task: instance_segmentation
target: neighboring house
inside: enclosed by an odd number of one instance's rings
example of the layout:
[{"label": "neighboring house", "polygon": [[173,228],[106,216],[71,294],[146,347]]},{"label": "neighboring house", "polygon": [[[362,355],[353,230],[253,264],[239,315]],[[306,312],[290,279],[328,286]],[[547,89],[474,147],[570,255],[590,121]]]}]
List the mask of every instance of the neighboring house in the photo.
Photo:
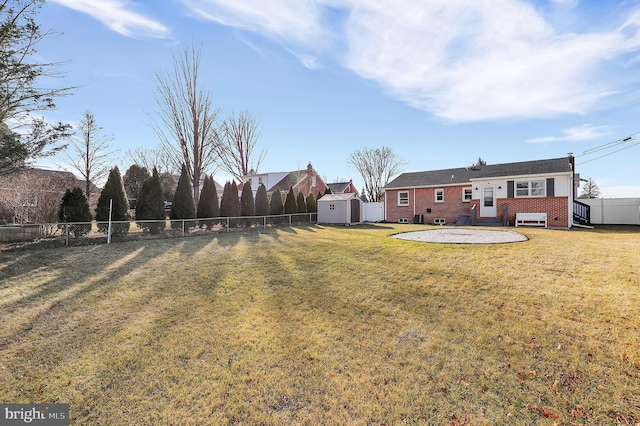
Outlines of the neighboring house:
[{"label": "neighboring house", "polygon": [[[78,179],[71,172],[34,168],[13,168],[3,170],[0,174],[0,222],[17,223],[24,223],[31,222],[46,223],[57,222],[58,210],[63,196],[67,189],[71,189],[76,186],[85,189],[85,182]],[[100,194],[100,190],[93,185],[90,203],[94,206]]]},{"label": "neighboring house", "polygon": [[343,224],[348,225],[362,222],[363,202],[356,193],[343,193],[341,194],[329,194],[325,195],[318,200],[318,223],[333,224]]},{"label": "neighboring house", "polygon": [[517,213],[547,213],[548,226],[567,228],[572,226],[574,206],[574,169],[573,156],[560,158],[491,165],[483,165],[441,170],[406,173],[400,175],[385,187],[385,220],[390,222],[442,224],[469,224],[476,221],[491,220],[513,226]]},{"label": "neighboring house", "polygon": [[330,190],[332,194],[339,194],[354,193],[359,196],[359,193],[353,183],[351,179],[349,182],[342,182],[332,183],[326,184]]},{"label": "neighboring house", "polygon": [[[292,188],[296,196],[301,191],[305,197],[312,193],[315,197],[326,192],[327,185],[313,168],[310,162],[306,169],[288,172],[262,173],[251,173],[243,177],[243,184],[249,181],[254,195],[255,196],[260,184],[264,184],[269,198],[275,189],[279,188],[283,196],[283,200],[290,188]],[[242,185],[238,188],[242,190]]]}]

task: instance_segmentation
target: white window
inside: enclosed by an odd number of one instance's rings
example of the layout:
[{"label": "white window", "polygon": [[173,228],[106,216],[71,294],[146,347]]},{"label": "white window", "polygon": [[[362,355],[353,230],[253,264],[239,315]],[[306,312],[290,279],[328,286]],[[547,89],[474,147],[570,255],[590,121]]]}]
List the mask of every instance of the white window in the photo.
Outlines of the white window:
[{"label": "white window", "polygon": [[259,177],[258,180],[259,185],[263,183],[263,178],[261,177]]},{"label": "white window", "polygon": [[315,175],[313,176],[312,177],[312,187],[314,187],[314,189],[317,185],[317,180]]},{"label": "white window", "polygon": [[462,191],[462,201],[465,202],[470,202],[472,199],[472,188],[463,188]]},{"label": "white window", "polygon": [[516,181],[516,197],[545,197],[545,180],[532,180],[530,181]]},{"label": "white window", "polygon": [[444,189],[436,189],[435,192],[435,200],[433,200],[437,203],[443,203],[444,201]]},{"label": "white window", "polygon": [[252,186],[252,179],[250,178],[249,177],[248,182],[250,186],[251,188]]},{"label": "white window", "polygon": [[409,223],[408,218],[399,218],[398,221],[398,223],[407,224]]},{"label": "white window", "polygon": [[329,207],[330,210],[335,210],[335,204],[330,204]]},{"label": "white window", "polygon": [[409,191],[399,191],[398,194],[398,206],[408,206],[409,204]]}]

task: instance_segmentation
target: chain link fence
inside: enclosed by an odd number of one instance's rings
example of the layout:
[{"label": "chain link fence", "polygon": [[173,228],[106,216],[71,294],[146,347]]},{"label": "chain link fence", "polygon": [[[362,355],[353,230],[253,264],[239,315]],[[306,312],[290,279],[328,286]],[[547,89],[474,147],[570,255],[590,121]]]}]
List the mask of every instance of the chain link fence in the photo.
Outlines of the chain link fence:
[{"label": "chain link fence", "polygon": [[260,216],[225,217],[173,220],[143,220],[102,222],[56,223],[46,223],[42,224],[32,223],[0,226],[0,243],[7,248],[33,243],[38,243],[44,246],[73,246],[150,239],[184,237],[236,231],[282,227],[303,226],[317,223],[317,213],[283,214],[282,215]]}]

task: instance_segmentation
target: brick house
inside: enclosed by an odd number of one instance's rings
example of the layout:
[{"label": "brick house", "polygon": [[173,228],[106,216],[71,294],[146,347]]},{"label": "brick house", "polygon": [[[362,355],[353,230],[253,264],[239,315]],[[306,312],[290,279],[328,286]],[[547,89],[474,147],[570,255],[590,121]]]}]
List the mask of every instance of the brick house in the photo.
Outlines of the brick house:
[{"label": "brick house", "polygon": [[[310,162],[306,169],[287,172],[253,173],[244,176],[242,184],[248,182],[250,183],[255,198],[255,196],[260,184],[264,184],[267,191],[268,199],[278,187],[284,198],[289,190],[289,188],[293,188],[295,196],[301,191],[306,198],[312,192],[317,199],[318,194],[324,194],[328,187],[327,185],[313,167]],[[242,191],[242,185],[238,188]]]},{"label": "brick house", "polygon": [[549,226],[567,228],[572,227],[574,212],[574,167],[573,156],[559,158],[531,161],[408,173],[403,173],[385,187],[385,220],[389,222],[441,224],[468,224],[490,220],[506,225],[514,225],[516,213],[547,213]]}]

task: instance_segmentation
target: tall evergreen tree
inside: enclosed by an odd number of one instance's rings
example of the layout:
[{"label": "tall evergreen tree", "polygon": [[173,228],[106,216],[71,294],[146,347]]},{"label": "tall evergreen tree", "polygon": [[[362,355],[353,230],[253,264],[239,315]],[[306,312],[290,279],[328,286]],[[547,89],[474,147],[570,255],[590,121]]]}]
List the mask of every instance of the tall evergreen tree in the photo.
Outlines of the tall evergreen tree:
[{"label": "tall evergreen tree", "polygon": [[[213,177],[206,176],[203,183],[203,186],[198,203],[197,212],[197,218],[202,218],[207,219],[214,218],[219,216],[219,210],[217,192]],[[213,220],[200,221],[200,225],[206,225],[207,229],[211,229],[213,225]]]},{"label": "tall evergreen tree", "polygon": [[[237,185],[236,185],[235,181],[231,182],[227,181],[225,185],[222,197],[220,208],[220,215],[223,217],[236,217],[240,216],[240,201],[238,195]],[[237,219],[229,220],[229,227],[235,227],[237,223]]]},{"label": "tall evergreen tree", "polygon": [[[181,229],[183,225],[182,219],[195,219],[196,213],[194,198],[190,179],[185,166],[183,164],[181,173],[174,196],[170,215],[171,221],[171,227],[175,229]],[[195,221],[185,221],[184,223],[185,229],[195,226]]]},{"label": "tall evergreen tree", "polygon": [[[67,223],[71,222],[75,224],[69,225],[69,232],[77,238],[89,232],[91,228],[91,214],[89,205],[86,197],[79,187],[74,187],[73,190],[67,189],[62,199],[58,215],[58,221],[62,223]],[[89,222],[86,224],[80,224],[77,222]],[[58,225],[62,230],[64,225]]]},{"label": "tall evergreen tree", "polygon": [[160,233],[165,227],[165,213],[163,191],[159,176],[156,168],[154,168],[152,176],[145,180],[139,192],[135,211],[137,220],[141,221],[152,220],[155,222],[137,222],[137,226],[153,234]]},{"label": "tall evergreen tree", "polygon": [[169,202],[173,202],[173,196],[174,196],[177,185],[175,178],[172,173],[168,172],[160,173],[160,180],[162,185],[163,191],[164,200]]},{"label": "tall evergreen tree", "polygon": [[281,215],[283,212],[283,203],[280,188],[276,186],[272,194],[270,204],[270,215]]},{"label": "tall evergreen tree", "polygon": [[241,201],[241,216],[255,216],[255,207],[252,189],[250,184],[248,181],[244,183],[242,192]]},{"label": "tall evergreen tree", "polygon": [[310,193],[307,198],[306,201],[307,208],[307,212],[312,213],[317,213],[317,202],[313,194],[314,193]]},{"label": "tall evergreen tree", "polygon": [[106,233],[108,232],[108,227],[110,200],[112,204],[111,222],[117,222],[112,224],[112,235],[121,236],[126,235],[129,229],[130,223],[129,206],[120,172],[117,166],[112,168],[97,203],[95,219],[96,219],[99,231]]},{"label": "tall evergreen tree", "polygon": [[132,164],[126,171],[123,177],[123,183],[131,208],[135,208],[138,196],[145,181],[152,176],[146,168],[136,164]]},{"label": "tall evergreen tree", "polygon": [[287,194],[286,197],[284,207],[284,213],[287,214],[294,214],[298,213],[298,208],[295,195],[292,187],[290,187],[290,189]]},{"label": "tall evergreen tree", "polygon": [[299,192],[296,200],[298,213],[307,213],[307,206],[305,198],[302,192]]},{"label": "tall evergreen tree", "polygon": [[255,214],[258,216],[266,216],[270,214],[269,205],[269,201],[267,195],[266,188],[264,184],[260,184],[256,194],[255,203]]},{"label": "tall evergreen tree", "polygon": [[487,162],[480,157],[478,157],[478,159],[474,165],[474,166],[478,166],[487,165]]},{"label": "tall evergreen tree", "polygon": [[220,211],[220,216],[227,217],[231,216],[230,212],[232,208],[229,206],[230,202],[231,194],[231,182],[227,181],[224,186],[223,193],[221,198]]},{"label": "tall evergreen tree", "polygon": [[220,199],[218,195],[217,188],[214,178],[211,175],[210,180],[211,180],[212,194],[211,196],[213,200],[213,217],[219,217],[220,215]]},{"label": "tall evergreen tree", "polygon": [[241,208],[240,199],[238,195],[238,188],[236,182],[232,180],[231,184],[230,197],[230,216],[235,217],[240,216],[241,212]]}]

